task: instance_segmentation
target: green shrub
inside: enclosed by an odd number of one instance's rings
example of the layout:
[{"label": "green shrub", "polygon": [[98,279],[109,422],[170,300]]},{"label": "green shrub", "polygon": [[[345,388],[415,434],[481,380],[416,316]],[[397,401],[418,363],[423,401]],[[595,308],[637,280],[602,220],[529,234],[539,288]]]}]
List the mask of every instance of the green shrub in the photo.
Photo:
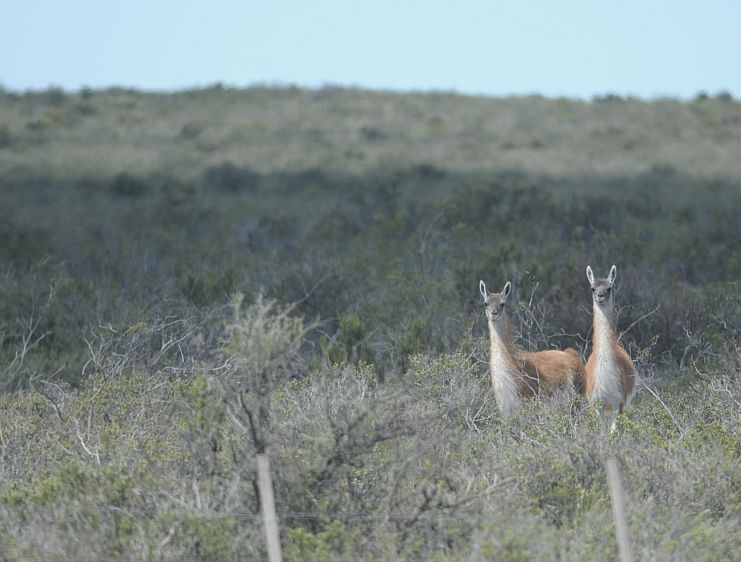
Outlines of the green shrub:
[{"label": "green shrub", "polygon": [[326,562],[335,561],[349,561],[356,560],[357,554],[352,546],[358,541],[358,531],[347,530],[337,521],[331,521],[324,525],[321,531],[314,533],[301,527],[290,528],[287,532],[287,544],[284,551],[285,560]]},{"label": "green shrub", "polygon": [[260,175],[248,168],[240,168],[230,162],[223,163],[206,169],[203,175],[203,183],[210,188],[222,190],[229,192],[253,192],[260,186]]},{"label": "green shrub", "polygon": [[149,191],[149,186],[142,180],[134,177],[126,173],[119,173],[112,180],[109,190],[113,195],[124,198],[135,198],[142,197]]},{"label": "green shrub", "polygon": [[198,276],[188,274],[185,278],[182,284],[182,293],[193,303],[199,306],[207,306],[216,303],[223,303],[232,294],[236,292],[239,283],[239,279],[235,270],[231,269],[221,272],[211,272]]}]

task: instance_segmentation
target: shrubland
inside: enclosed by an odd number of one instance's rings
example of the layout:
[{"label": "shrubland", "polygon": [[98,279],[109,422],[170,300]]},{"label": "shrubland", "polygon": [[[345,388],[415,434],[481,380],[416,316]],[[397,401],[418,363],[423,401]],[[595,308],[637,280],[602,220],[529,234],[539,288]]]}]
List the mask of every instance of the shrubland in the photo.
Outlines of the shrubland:
[{"label": "shrubland", "polygon": [[[739,550],[741,418],[739,379],[741,171],[733,155],[741,139],[741,105],[724,96],[691,101],[490,99],[441,94],[396,94],[335,89],[211,89],[165,95],[120,91],[1,93],[0,104],[0,557],[5,560],[216,560],[265,559],[255,468],[256,453],[270,454],[284,555],[287,560],[602,560],[618,556],[603,461],[615,455],[623,476],[631,540],[639,560],[733,560]],[[570,393],[531,401],[511,418],[500,417],[493,400],[486,364],[487,333],[477,290],[479,278],[495,289],[512,280],[510,311],[521,348],[575,347],[586,358],[590,349],[590,298],[585,266],[603,276],[614,262],[618,267],[618,326],[641,375],[636,400],[609,440],[601,435],[585,401]]]}]

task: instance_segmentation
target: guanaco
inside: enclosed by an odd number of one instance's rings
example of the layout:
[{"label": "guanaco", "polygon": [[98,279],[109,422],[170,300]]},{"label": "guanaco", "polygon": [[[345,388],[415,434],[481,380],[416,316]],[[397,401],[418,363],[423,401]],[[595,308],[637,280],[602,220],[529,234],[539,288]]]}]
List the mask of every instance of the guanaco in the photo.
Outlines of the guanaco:
[{"label": "guanaco", "polygon": [[515,347],[511,323],[505,311],[505,303],[512,289],[511,283],[507,281],[500,293],[489,293],[483,280],[478,287],[483,298],[490,334],[490,370],[496,402],[501,412],[507,414],[519,407],[522,400],[536,395],[540,392],[546,393],[572,385],[579,387],[583,384],[583,364],[578,353],[570,347],[564,351],[550,350],[535,352],[523,352]]},{"label": "guanaco", "polygon": [[607,278],[596,279],[590,266],[585,269],[591,287],[593,302],[593,318],[592,351],[586,365],[586,394],[592,406],[597,412],[603,431],[609,426],[611,432],[615,430],[617,417],[629,404],[634,391],[636,376],[636,370],[630,356],[618,341],[617,324],[614,306],[614,286],[617,270],[614,264]]}]

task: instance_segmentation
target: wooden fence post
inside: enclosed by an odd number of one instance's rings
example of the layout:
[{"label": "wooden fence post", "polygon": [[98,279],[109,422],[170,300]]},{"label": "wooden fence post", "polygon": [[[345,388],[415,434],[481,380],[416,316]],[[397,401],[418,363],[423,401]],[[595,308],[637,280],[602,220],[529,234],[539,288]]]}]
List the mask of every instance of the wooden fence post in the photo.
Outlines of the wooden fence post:
[{"label": "wooden fence post", "polygon": [[621,562],[633,562],[633,556],[630,543],[625,515],[624,500],[618,465],[615,458],[612,457],[606,460],[606,465],[608,480],[612,502],[613,514],[616,530],[619,557]]},{"label": "wooden fence post", "polygon": [[258,485],[265,532],[267,549],[269,562],[282,562],[282,556],[280,543],[278,522],[275,507],[269,456],[262,454],[257,455]]}]

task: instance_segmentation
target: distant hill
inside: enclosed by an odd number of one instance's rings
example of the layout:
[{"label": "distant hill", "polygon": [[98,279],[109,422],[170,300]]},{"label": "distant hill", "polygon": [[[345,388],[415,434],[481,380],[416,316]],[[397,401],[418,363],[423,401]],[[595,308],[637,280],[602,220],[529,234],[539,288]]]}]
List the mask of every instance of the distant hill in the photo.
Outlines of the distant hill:
[{"label": "distant hill", "polygon": [[193,177],[208,167],[225,161],[262,172],[318,168],[353,173],[395,166],[433,164],[439,168],[461,171],[516,169],[535,174],[558,175],[590,174],[617,175],[644,173],[656,169],[671,169],[696,175],[741,176],[741,104],[724,95],[683,102],[670,99],[651,101],[606,96],[590,102],[537,97],[489,98],[443,93],[392,93],[328,87],[316,90],[255,87],[243,90],[214,87],[206,89],[163,94],[115,89],[69,93],[53,89],[22,94],[0,91],[0,174],[22,170],[57,176],[126,172],[144,174],[165,170],[182,178]]}]

